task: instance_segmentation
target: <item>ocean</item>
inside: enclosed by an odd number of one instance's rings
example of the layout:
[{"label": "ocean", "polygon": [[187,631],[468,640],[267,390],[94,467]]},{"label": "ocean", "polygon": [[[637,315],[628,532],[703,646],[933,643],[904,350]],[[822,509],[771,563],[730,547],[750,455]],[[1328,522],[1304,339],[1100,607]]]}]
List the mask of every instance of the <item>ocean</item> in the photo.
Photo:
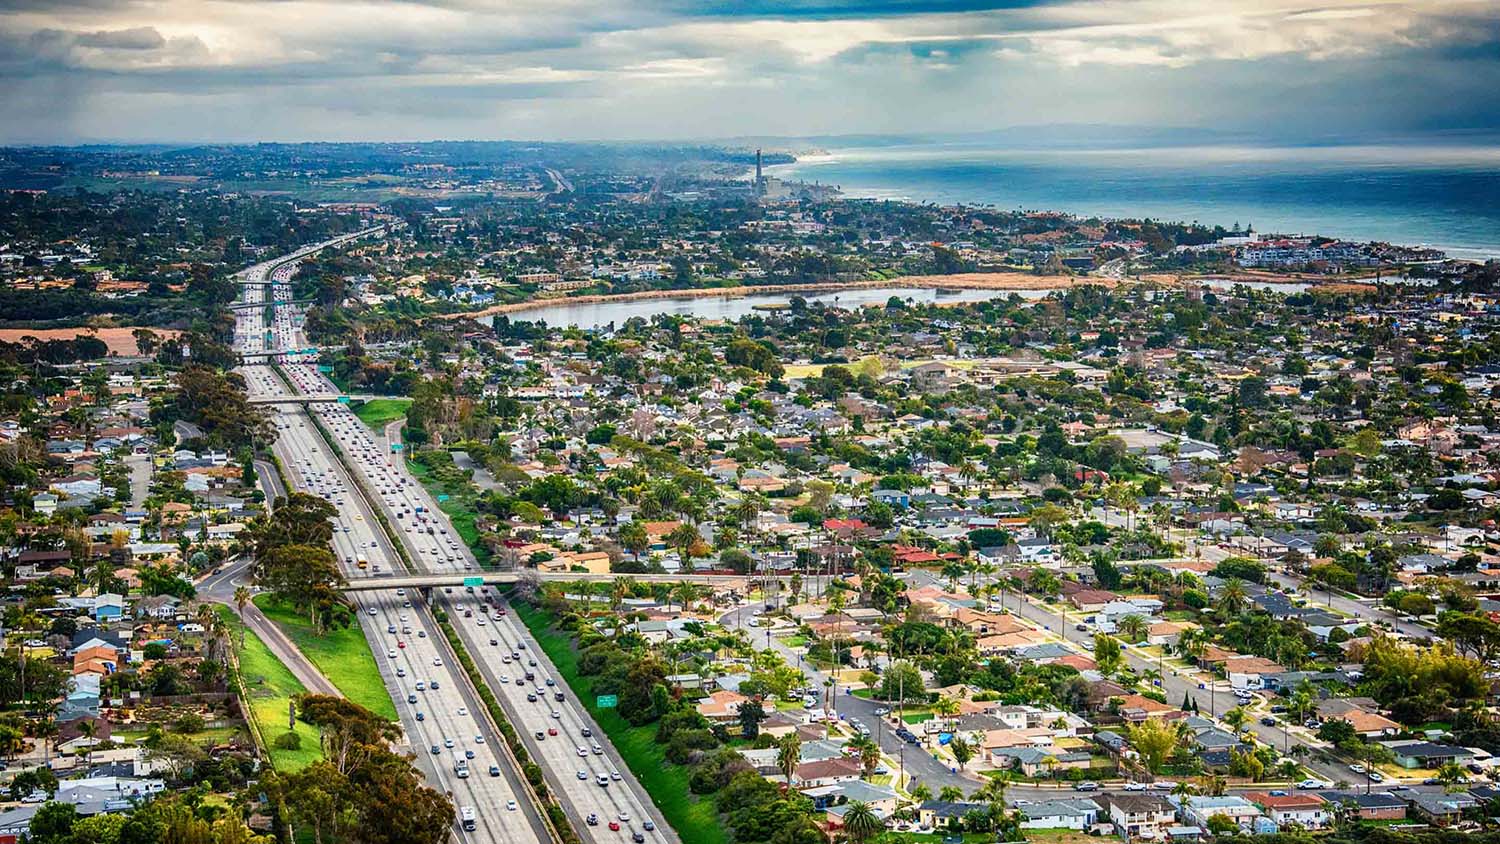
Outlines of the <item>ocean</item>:
[{"label": "ocean", "polygon": [[1137,149],[1021,149],[937,143],[918,145],[833,149],[769,169],[769,175],[836,185],[848,195],[947,204],[989,204],[1004,209],[1063,211],[1085,216],[1150,218],[1224,225],[1253,225],[1258,232],[1317,234],[1360,241],[1373,240],[1441,248],[1454,257],[1474,259],[1500,258],[1500,146],[1391,145],[1298,147],[1202,146]]}]

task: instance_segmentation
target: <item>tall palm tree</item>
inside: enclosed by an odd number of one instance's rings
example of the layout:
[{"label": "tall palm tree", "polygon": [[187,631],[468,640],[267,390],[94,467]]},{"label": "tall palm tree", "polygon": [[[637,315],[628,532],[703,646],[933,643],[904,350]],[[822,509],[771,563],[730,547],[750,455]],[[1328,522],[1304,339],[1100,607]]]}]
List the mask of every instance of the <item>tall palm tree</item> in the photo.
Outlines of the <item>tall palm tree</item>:
[{"label": "tall palm tree", "polygon": [[[251,594],[248,587],[242,585],[237,587],[234,592],[233,599],[240,617],[243,617],[246,605],[251,601]],[[243,650],[245,643],[245,632],[246,626],[241,622],[240,629],[240,646]]]},{"label": "tall palm tree", "polygon": [[844,829],[849,840],[855,844],[862,844],[881,832],[885,829],[885,824],[866,802],[857,800],[851,802],[844,816]]},{"label": "tall palm tree", "polygon": [[779,741],[777,756],[777,767],[785,777],[787,791],[791,789],[796,768],[800,761],[802,743],[797,734],[793,732],[786,735]]}]

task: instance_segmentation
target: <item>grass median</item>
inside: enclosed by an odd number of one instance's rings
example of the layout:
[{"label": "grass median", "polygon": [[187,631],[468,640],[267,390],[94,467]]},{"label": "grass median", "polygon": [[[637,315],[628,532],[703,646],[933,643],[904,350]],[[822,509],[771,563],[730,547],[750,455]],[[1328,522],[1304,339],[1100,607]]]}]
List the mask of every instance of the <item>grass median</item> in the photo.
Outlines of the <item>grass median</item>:
[{"label": "grass median", "polygon": [[596,706],[588,684],[577,672],[577,654],[568,635],[551,627],[549,614],[525,605],[511,604],[514,609],[582,704],[608,736],[612,744],[645,789],[666,820],[684,842],[691,844],[726,844],[728,839],[712,801],[698,798],[691,793],[689,783],[691,771],[689,767],[668,763],[665,758],[665,747],[655,742],[656,725],[633,726],[612,708],[601,709]]},{"label": "grass median", "polygon": [[348,699],[385,718],[396,720],[397,714],[367,640],[357,622],[344,629],[316,631],[306,618],[287,605],[268,595],[258,595],[254,600],[257,607],[284,632],[316,668]]},{"label": "grass median", "polygon": [[[231,608],[221,606],[217,609],[230,630],[237,652],[240,674],[248,699],[244,702],[269,746],[266,750],[274,767],[281,771],[298,770],[322,758],[319,730],[312,725],[296,720],[292,730],[299,738],[300,744],[296,750],[276,747],[277,739],[285,733],[289,709],[294,699],[307,691],[290,671],[254,633],[246,629]],[[238,645],[243,634],[244,646]]]}]

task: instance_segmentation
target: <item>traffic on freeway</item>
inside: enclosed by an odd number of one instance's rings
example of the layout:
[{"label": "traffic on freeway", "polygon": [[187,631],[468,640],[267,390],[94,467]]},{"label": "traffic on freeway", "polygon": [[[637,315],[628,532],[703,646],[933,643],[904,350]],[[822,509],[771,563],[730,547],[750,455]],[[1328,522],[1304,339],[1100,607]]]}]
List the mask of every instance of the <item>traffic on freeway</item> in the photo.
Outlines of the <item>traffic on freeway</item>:
[{"label": "traffic on freeway", "polygon": [[[598,842],[675,842],[675,838],[589,716],[559,681],[556,671],[495,593],[482,586],[472,593],[460,586],[433,592],[434,603],[444,607],[493,690],[580,833]],[[381,507],[416,567],[431,574],[476,571],[477,563],[429,494],[409,474],[398,456],[382,449],[366,426],[344,405],[328,404],[310,410],[333,436],[346,460]],[[311,395],[336,390],[312,365],[286,365],[282,370],[297,390]],[[373,578],[388,573],[390,567],[373,562],[360,573]]]},{"label": "traffic on freeway", "polygon": [[[500,738],[489,727],[466,681],[447,656],[440,634],[423,605],[399,589],[363,593],[357,613],[416,759],[434,787],[450,795],[458,808],[455,823],[459,840],[482,842],[532,842],[546,839],[545,827],[531,803],[521,799],[517,773],[501,760]],[[338,511],[333,537],[333,549],[347,577],[359,577],[376,559],[389,566],[396,557],[375,516],[348,478],[306,412],[294,406],[282,406],[274,420],[279,434],[274,450],[294,488],[327,499]],[[274,307],[268,327],[263,307],[238,311],[237,337],[240,352],[297,348],[299,318],[291,306]],[[290,392],[275,370],[264,365],[240,368],[251,396],[277,396]],[[294,264],[263,264],[244,273],[246,281],[289,282]],[[270,301],[287,301],[291,291],[283,284],[268,288],[251,283],[242,288],[244,302],[262,302],[264,290],[271,290]]]}]

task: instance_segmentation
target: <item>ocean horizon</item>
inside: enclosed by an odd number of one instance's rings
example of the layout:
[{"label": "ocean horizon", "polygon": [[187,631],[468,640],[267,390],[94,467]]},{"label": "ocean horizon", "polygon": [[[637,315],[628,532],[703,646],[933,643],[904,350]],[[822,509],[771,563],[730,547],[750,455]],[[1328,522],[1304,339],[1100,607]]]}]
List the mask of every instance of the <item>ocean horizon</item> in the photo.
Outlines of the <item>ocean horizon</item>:
[{"label": "ocean horizon", "polygon": [[985,204],[1008,210],[1059,211],[1087,217],[1142,218],[1253,228],[1262,233],[1315,234],[1358,241],[1383,241],[1440,248],[1452,257],[1479,260],[1500,257],[1500,147],[1450,144],[1271,147],[1215,145],[1112,149],[1031,149],[968,143],[925,143],[900,145],[834,148],[768,169],[770,176],[836,185],[848,196],[950,204]]}]

